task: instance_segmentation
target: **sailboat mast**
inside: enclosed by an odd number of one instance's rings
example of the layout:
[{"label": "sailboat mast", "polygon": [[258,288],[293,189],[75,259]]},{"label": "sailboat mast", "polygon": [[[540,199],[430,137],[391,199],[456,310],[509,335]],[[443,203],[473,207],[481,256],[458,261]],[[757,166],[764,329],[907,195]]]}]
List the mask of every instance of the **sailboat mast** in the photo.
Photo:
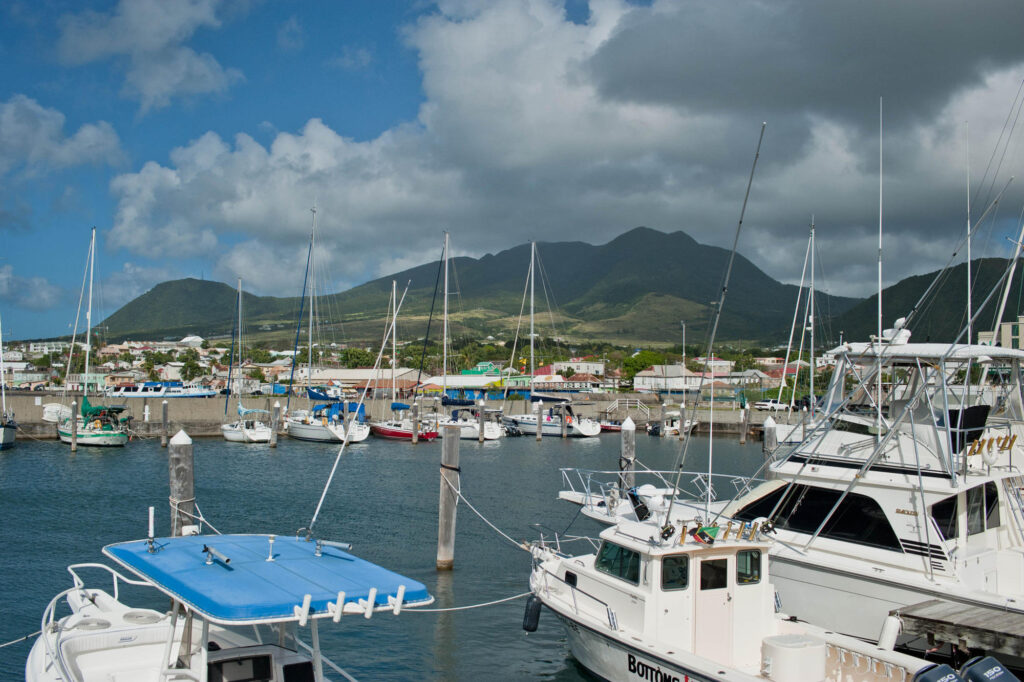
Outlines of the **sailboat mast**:
[{"label": "sailboat mast", "polygon": [[443,354],[442,377],[442,399],[446,393],[447,362],[448,340],[448,267],[448,260],[449,236],[447,230],[444,234],[444,292],[443,315]]},{"label": "sailboat mast", "polygon": [[391,375],[392,402],[396,402],[396,371],[397,349],[397,332],[396,328],[397,322],[397,282],[393,279],[392,294],[392,342]]},{"label": "sailboat mast", "polygon": [[[310,256],[310,275],[309,324],[308,339],[309,343],[308,354],[308,375],[307,388],[313,387],[312,361],[313,355],[313,324],[315,313],[315,284],[316,280],[315,271],[315,264]],[[311,233],[310,255],[315,245],[315,235],[317,220],[317,209],[315,205],[311,209],[313,216],[313,225]]]},{"label": "sailboat mast", "polygon": [[534,350],[534,304],[535,254],[536,246],[535,242],[531,242],[530,280],[530,382],[529,389],[532,397],[533,382],[535,369]]},{"label": "sailboat mast", "polygon": [[238,359],[239,375],[236,379],[236,394],[240,403],[241,394],[241,370],[242,348],[242,280],[238,277],[238,302],[237,306],[238,310],[237,332]]},{"label": "sailboat mast", "polygon": [[0,320],[0,402],[2,402],[2,414],[0,417],[5,423],[7,419],[6,398],[5,380],[6,378],[6,373],[3,355],[2,324],[2,320]]},{"label": "sailboat mast", "polygon": [[[972,299],[971,276],[971,231],[970,208],[970,168],[969,145],[969,133],[968,122],[965,121],[965,136],[966,172],[967,204],[966,227],[967,233],[966,256],[967,266],[966,270],[967,276],[966,280],[967,288],[967,343],[972,344]],[[969,385],[970,381],[965,382]]]},{"label": "sailboat mast", "polygon": [[93,226],[91,235],[89,265],[89,289],[88,304],[86,316],[87,327],[84,371],[83,392],[83,396],[87,395],[88,389],[89,365],[91,349],[91,324],[92,307],[94,268],[95,246],[95,236],[96,228]]},{"label": "sailboat mast", "polygon": [[812,214],[811,220],[810,237],[810,263],[811,267],[810,280],[810,285],[808,303],[809,309],[808,320],[810,335],[810,350],[809,354],[810,364],[809,386],[810,390],[810,400],[809,411],[812,418],[815,411],[816,402],[815,398],[814,381],[816,372],[814,354],[814,314],[815,310],[814,305],[814,247],[815,233],[814,218]]},{"label": "sailboat mast", "polygon": [[882,420],[882,318],[883,314],[882,301],[882,238],[883,216],[883,101],[880,97],[879,102],[879,225],[877,275],[878,299],[876,348],[877,358],[876,403],[876,422],[880,427]]}]

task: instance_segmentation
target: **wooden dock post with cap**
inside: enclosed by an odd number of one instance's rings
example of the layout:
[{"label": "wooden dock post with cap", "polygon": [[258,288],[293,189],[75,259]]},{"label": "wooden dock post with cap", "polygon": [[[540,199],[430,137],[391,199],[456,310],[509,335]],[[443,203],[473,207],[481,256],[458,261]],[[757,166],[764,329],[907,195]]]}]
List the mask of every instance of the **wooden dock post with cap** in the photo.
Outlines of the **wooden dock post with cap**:
[{"label": "wooden dock post with cap", "polygon": [[628,415],[621,425],[621,439],[619,465],[620,492],[624,493],[635,486],[635,460],[636,456],[635,445],[636,430],[635,423]]},{"label": "wooden dock post with cap", "polygon": [[567,423],[568,413],[568,409],[565,403],[560,404],[560,435],[563,439],[568,436]]},{"label": "wooden dock post with cap", "polygon": [[273,448],[277,448],[278,430],[280,424],[281,408],[279,400],[274,402],[271,421],[271,432],[270,436],[269,447]]},{"label": "wooden dock post with cap", "polygon": [[539,400],[534,403],[533,409],[536,420],[536,441],[540,442],[542,440],[543,414],[543,400]]},{"label": "wooden dock post with cap", "polygon": [[454,565],[454,553],[456,514],[460,481],[459,457],[460,427],[453,425],[442,426],[444,432],[442,452],[438,526],[438,545],[436,561],[436,570],[452,570]]},{"label": "wooden dock post with cap", "polygon": [[70,448],[71,452],[77,452],[77,432],[78,418],[77,401],[72,401],[71,406],[70,426],[71,436],[71,441]]},{"label": "wooden dock post with cap", "polygon": [[167,447],[168,445],[169,432],[168,401],[163,399],[162,404],[162,423],[161,447]]},{"label": "wooden dock post with cap", "polygon": [[740,429],[739,443],[743,446],[746,442],[749,428],[749,410],[746,408],[741,408],[740,420],[741,424]]},{"label": "wooden dock post with cap", "polygon": [[484,399],[481,398],[478,402],[478,442],[483,443],[485,439],[485,407],[486,403]]},{"label": "wooden dock post with cap", "polygon": [[193,524],[195,507],[193,442],[191,438],[181,429],[169,442],[169,468],[171,512],[171,536],[181,536],[183,526]]},{"label": "wooden dock post with cap", "polygon": [[417,444],[419,439],[420,425],[420,407],[419,403],[414,401],[411,408],[412,416],[412,433],[411,440],[412,444]]}]

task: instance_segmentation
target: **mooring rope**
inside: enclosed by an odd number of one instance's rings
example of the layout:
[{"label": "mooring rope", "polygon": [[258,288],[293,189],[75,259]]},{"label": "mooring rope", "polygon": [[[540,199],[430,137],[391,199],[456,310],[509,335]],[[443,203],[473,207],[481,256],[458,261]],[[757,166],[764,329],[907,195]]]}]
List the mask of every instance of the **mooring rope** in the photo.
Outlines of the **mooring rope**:
[{"label": "mooring rope", "polygon": [[487,525],[500,535],[518,548],[530,551],[523,543],[517,541],[497,527],[479,512],[468,500],[461,491],[461,478],[459,489],[456,489],[453,483],[443,476],[440,479],[446,483],[459,500],[464,501],[469,508]]},{"label": "mooring rope", "polygon": [[403,613],[429,613],[450,612],[468,610],[490,606],[522,598],[532,594],[528,591],[523,593],[515,595],[505,598],[484,603],[456,607],[438,608],[417,608],[403,609]]},{"label": "mooring rope", "polygon": [[2,648],[21,642],[25,641],[42,633],[40,629],[34,632],[6,643],[0,644],[0,648]]}]

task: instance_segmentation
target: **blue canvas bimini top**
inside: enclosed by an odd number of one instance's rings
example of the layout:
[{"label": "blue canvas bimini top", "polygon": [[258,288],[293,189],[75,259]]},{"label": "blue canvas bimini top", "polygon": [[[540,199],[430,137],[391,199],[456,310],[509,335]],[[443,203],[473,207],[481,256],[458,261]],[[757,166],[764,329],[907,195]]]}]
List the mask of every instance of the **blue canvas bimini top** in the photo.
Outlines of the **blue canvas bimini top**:
[{"label": "blue canvas bimini top", "polygon": [[[305,595],[311,594],[310,618],[328,617],[327,604],[336,602],[339,592],[345,592],[345,604],[367,598],[371,589],[377,587],[376,606],[387,606],[389,596],[396,597],[400,584],[405,586],[403,607],[430,604],[433,600],[423,584],[333,547],[324,546],[320,557],[315,556],[315,542],[288,536],[275,538],[273,549],[274,561],[267,561],[270,551],[269,535],[207,535],[155,539],[155,553],[149,553],[146,540],[112,544],[103,549],[104,554],[212,622],[226,624],[297,620],[293,607],[301,606]],[[217,559],[207,565],[207,545],[228,558],[229,564]]]}]

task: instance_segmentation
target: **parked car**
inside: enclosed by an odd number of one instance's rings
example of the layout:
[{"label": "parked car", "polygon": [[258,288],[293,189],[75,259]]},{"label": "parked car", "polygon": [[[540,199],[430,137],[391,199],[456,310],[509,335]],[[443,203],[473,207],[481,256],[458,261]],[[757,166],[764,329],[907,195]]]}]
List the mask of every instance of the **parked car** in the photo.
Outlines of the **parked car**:
[{"label": "parked car", "polygon": [[754,409],[762,411],[769,410],[773,411],[784,410],[788,410],[789,408],[788,404],[781,402],[777,399],[762,400],[753,404]]},{"label": "parked car", "polygon": [[821,403],[821,395],[816,399],[809,394],[796,399],[794,403],[794,409],[799,410],[810,409],[811,405],[815,404],[820,407]]}]

